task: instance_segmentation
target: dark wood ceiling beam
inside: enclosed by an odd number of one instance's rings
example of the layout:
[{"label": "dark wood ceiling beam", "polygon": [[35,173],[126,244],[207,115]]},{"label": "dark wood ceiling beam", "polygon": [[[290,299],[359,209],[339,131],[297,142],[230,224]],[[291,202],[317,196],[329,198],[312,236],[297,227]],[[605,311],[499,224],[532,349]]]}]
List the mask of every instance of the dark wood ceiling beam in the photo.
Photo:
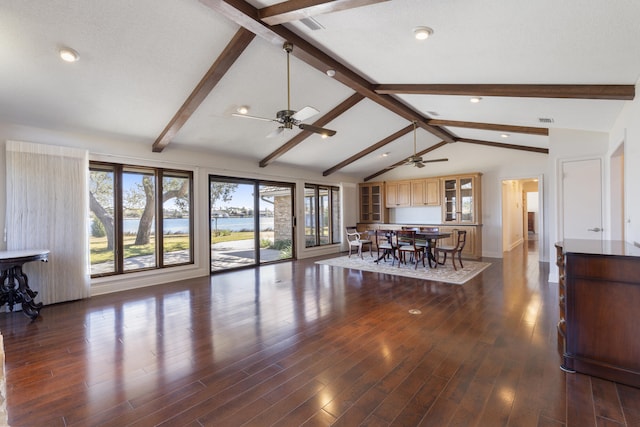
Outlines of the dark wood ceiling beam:
[{"label": "dark wood ceiling beam", "polygon": [[[323,127],[365,98],[361,94],[355,93],[312,124],[314,126]],[[307,131],[302,131],[259,162],[259,167],[265,167],[270,163],[292,149],[314,133]]]},{"label": "dark wood ceiling beam", "polygon": [[259,16],[262,21],[270,25],[276,25],[306,18],[312,16],[354,8],[373,4],[390,0],[290,0],[263,8],[259,10]]},{"label": "dark wood ceiling beam", "polygon": [[170,142],[226,73],[255,37],[255,34],[244,28],[240,28],[187,99],[173,117],[153,144],[152,149],[153,152],[161,152]]},{"label": "dark wood ceiling beam", "polygon": [[452,95],[475,96],[551,98],[589,99],[618,100],[633,100],[635,96],[635,85],[582,85],[508,84],[380,84],[375,87],[375,91],[380,94],[409,94],[432,95]]},{"label": "dark wood ceiling beam", "polygon": [[[370,180],[378,176],[383,174],[396,167],[402,166],[406,162],[406,158],[386,168],[364,178],[365,182]],[[448,144],[447,142],[442,141],[430,147],[415,154],[418,156],[422,156],[427,154]]]},{"label": "dark wood ceiling beam", "polygon": [[548,154],[549,152],[548,148],[543,148],[510,144],[499,143],[488,141],[479,140],[473,139],[461,138],[457,140],[460,142],[475,144],[489,146],[493,147],[519,150],[523,151],[539,153]]},{"label": "dark wood ceiling beam", "polygon": [[281,25],[269,26],[258,19],[258,11],[243,0],[199,0],[204,4],[220,14],[252,31],[265,39],[282,43],[287,40],[295,46],[291,54],[311,66],[324,73],[328,70],[335,71],[334,79],[339,81],[348,87],[411,122],[416,121],[420,127],[447,142],[455,142],[456,137],[444,129],[429,125],[426,118],[394,97],[376,93],[373,84],[337,60],[328,55],[292,31]]},{"label": "dark wood ceiling beam", "polygon": [[518,133],[544,136],[548,136],[549,132],[548,128],[533,127],[506,125],[472,122],[435,119],[429,119],[428,124],[436,126],[447,126],[465,128],[469,128],[485,130],[504,132]]},{"label": "dark wood ceiling beam", "polygon": [[328,169],[323,172],[323,176],[327,176],[335,172],[356,161],[382,147],[407,134],[413,130],[413,123],[389,136],[354,155],[332,167]]}]

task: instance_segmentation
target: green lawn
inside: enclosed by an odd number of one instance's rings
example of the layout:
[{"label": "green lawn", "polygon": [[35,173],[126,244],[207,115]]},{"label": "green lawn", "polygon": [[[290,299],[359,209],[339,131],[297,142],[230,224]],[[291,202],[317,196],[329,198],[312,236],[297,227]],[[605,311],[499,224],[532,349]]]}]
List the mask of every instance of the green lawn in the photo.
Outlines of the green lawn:
[{"label": "green lawn", "polygon": [[[106,237],[90,237],[90,260],[92,265],[114,260],[114,256],[113,251],[107,250],[107,241]],[[154,254],[155,242],[154,236],[151,236],[149,245],[134,245],[135,239],[135,235],[126,235],[124,238],[124,259],[133,257]],[[171,252],[189,249],[189,236],[185,234],[173,234],[164,237],[165,252]],[[250,231],[246,232],[236,232],[222,233],[217,237],[212,232],[211,243],[216,243],[252,239],[255,234]]]}]

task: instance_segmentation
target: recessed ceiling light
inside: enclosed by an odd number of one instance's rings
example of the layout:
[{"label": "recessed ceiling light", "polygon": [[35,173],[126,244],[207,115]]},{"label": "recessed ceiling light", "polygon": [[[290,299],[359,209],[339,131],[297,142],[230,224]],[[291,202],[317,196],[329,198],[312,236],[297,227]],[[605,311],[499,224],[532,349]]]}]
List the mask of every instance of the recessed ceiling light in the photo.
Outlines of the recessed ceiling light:
[{"label": "recessed ceiling light", "polygon": [[391,153],[387,152],[385,152],[381,154],[381,157],[386,157]]},{"label": "recessed ceiling light", "polygon": [[249,107],[245,106],[239,106],[236,111],[240,114],[247,114],[249,110]]},{"label": "recessed ceiling light", "polygon": [[483,99],[480,97],[472,97],[471,99],[470,97],[470,102],[473,103],[478,103]]},{"label": "recessed ceiling light", "polygon": [[509,138],[509,134],[504,133],[500,135],[502,138]]},{"label": "recessed ceiling light", "polygon": [[78,52],[73,49],[66,47],[65,48],[61,48],[59,51],[59,55],[62,60],[66,62],[75,62],[79,60],[79,56]]},{"label": "recessed ceiling light", "polygon": [[331,69],[330,69],[326,71],[326,75],[330,77],[334,77],[336,73],[335,70]]},{"label": "recessed ceiling light", "polygon": [[417,40],[424,40],[426,39],[434,33],[433,29],[423,26],[418,26],[413,29],[413,31],[414,35]]}]

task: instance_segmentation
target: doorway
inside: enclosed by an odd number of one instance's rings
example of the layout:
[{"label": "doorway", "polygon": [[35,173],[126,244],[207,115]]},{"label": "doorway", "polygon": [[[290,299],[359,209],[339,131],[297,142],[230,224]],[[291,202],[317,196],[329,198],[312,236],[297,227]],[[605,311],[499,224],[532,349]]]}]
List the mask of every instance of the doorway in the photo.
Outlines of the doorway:
[{"label": "doorway", "polygon": [[502,249],[505,253],[523,244],[529,254],[529,260],[538,260],[542,259],[543,246],[541,242],[544,230],[542,209],[543,193],[542,177],[528,177],[502,181]]},{"label": "doorway", "polygon": [[209,181],[210,247],[210,269],[212,273],[284,260],[294,259],[294,184],[215,176],[210,176]]},{"label": "doorway", "polygon": [[602,231],[602,160],[598,157],[589,159],[567,160],[561,163],[561,194],[559,200],[561,200],[561,236],[565,239],[592,239],[601,240],[603,235]]}]

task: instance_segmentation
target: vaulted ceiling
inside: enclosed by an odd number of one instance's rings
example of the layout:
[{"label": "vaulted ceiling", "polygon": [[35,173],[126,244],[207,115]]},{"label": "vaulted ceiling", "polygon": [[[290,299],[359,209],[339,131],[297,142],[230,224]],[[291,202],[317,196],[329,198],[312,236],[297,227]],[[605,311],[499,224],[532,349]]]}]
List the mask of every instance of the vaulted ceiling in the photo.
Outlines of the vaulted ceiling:
[{"label": "vaulted ceiling", "polygon": [[[548,151],[548,129],[557,128],[608,132],[625,102],[635,97],[634,87],[640,75],[640,2],[494,0],[483,2],[468,0],[291,0],[286,2],[243,0],[49,0],[11,0],[0,3],[0,99],[0,120],[30,126],[124,138],[148,146],[150,151],[163,152],[184,148],[249,159],[262,169],[274,164],[293,165],[329,175],[338,172],[362,179],[378,178],[415,152],[413,144],[425,160],[449,157],[449,162],[428,163],[429,171],[442,172],[468,165],[481,149],[486,158],[499,159],[505,152],[524,152],[542,156]],[[247,106],[248,115],[273,119],[278,111],[288,109],[289,100],[293,111],[310,105],[320,112],[304,122],[338,132],[331,139],[293,127],[272,138],[265,137],[280,125],[272,121],[237,118],[238,107]],[[71,64],[61,62],[56,53],[65,46],[77,50],[81,60]],[[434,30],[427,40],[415,40],[413,30],[422,25]],[[289,86],[284,41],[292,43]],[[470,97],[482,98],[478,103],[470,103]]]}]

